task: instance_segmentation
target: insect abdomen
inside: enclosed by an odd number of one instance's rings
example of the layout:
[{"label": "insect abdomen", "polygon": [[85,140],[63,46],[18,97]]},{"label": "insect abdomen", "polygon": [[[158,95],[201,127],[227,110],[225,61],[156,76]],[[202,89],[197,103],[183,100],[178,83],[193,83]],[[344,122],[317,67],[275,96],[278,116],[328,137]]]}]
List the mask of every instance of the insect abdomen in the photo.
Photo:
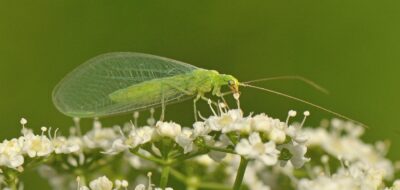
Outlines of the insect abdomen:
[{"label": "insect abdomen", "polygon": [[177,76],[160,79],[151,80],[130,86],[126,88],[118,90],[110,94],[109,97],[113,102],[121,103],[134,102],[160,102],[164,96],[165,100],[171,98],[177,94],[184,94],[191,91],[188,89],[186,84],[188,80],[188,76],[184,75],[177,75]]}]

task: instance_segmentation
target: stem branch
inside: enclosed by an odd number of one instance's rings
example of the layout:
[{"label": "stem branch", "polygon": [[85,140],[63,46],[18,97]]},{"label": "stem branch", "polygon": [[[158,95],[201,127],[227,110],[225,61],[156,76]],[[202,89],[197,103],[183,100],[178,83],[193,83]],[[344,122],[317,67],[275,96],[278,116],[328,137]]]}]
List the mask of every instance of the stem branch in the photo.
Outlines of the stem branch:
[{"label": "stem branch", "polygon": [[137,151],[132,151],[133,154],[143,159],[147,160],[152,161],[158,164],[163,165],[167,164],[166,161],[163,160],[155,157],[153,156],[146,156],[142,154]]},{"label": "stem branch", "polygon": [[223,152],[233,154],[237,154],[235,151],[224,148],[211,146],[206,145],[205,147],[211,150],[217,151],[219,152]]}]

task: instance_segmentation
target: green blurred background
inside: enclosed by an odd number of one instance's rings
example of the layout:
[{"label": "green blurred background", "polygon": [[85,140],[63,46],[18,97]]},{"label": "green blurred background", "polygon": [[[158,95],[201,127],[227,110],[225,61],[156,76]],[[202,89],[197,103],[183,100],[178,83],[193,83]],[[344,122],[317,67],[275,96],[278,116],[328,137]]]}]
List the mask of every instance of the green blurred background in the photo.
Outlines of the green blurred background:
[{"label": "green blurred background", "polygon": [[[370,141],[381,139],[390,139],[392,143],[390,158],[399,159],[400,134],[397,124],[399,106],[400,56],[400,1],[335,0],[331,1],[302,0],[298,1],[283,0],[229,1],[152,1],[94,0],[90,1],[58,0],[24,1],[2,0],[0,6],[0,139],[9,138],[19,135],[21,117],[25,117],[29,120],[28,126],[38,130],[42,126],[60,127],[65,131],[72,123],[71,119],[58,112],[54,107],[51,100],[52,89],[61,78],[74,68],[88,59],[102,53],[116,51],[132,51],[149,53],[173,58],[201,67],[231,74],[243,81],[265,77],[284,75],[301,75],[316,81],[330,90],[330,95],[326,96],[299,82],[293,81],[277,81],[259,84],[303,98],[332,109],[368,124],[370,128],[366,132],[366,138]],[[304,110],[309,109],[313,115],[307,123],[312,126],[318,125],[321,118],[329,118],[334,116],[281,97],[249,89],[243,89],[242,104],[246,112],[265,112],[276,117],[285,118],[289,109]],[[187,124],[193,120],[191,102],[180,104],[167,107],[167,118]],[[27,189],[45,189],[45,182],[31,172],[25,175]],[[109,122],[117,123],[127,120],[129,116],[113,117]]]}]

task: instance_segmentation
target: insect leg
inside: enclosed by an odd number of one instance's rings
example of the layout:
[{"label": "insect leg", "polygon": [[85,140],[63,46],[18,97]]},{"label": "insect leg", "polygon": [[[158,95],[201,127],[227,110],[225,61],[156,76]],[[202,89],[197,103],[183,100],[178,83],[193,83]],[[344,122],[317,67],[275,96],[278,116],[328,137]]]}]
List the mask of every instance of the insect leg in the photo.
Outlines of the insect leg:
[{"label": "insect leg", "polygon": [[229,109],[230,109],[228,104],[224,97],[225,95],[226,94],[222,93],[217,97],[220,97],[224,103],[227,107]]},{"label": "insect leg", "polygon": [[221,96],[225,96],[230,94],[234,94],[233,93],[232,91],[227,91],[229,92],[223,92],[219,95]]},{"label": "insect leg", "polygon": [[203,95],[201,95],[200,98],[208,103],[210,100],[212,104],[218,107],[218,103],[214,101],[209,98],[207,98]]},{"label": "insect leg", "polygon": [[[180,87],[170,83],[162,83],[170,86],[175,89],[186,94],[187,95],[193,95],[193,93],[191,93],[191,92]],[[198,119],[197,116],[197,107],[196,105],[197,101],[203,96],[200,94],[199,93],[193,101],[194,113],[195,122],[196,120],[196,123]]]},{"label": "insect leg", "polygon": [[164,92],[163,83],[161,85],[161,104],[162,110],[161,112],[160,121],[163,121],[164,120],[165,112],[165,107],[166,109],[165,104]]},{"label": "insect leg", "polygon": [[199,97],[203,97],[199,94],[195,97],[197,98],[194,98],[193,102],[194,114],[195,122],[199,121],[198,120],[197,115],[197,101],[201,98]]}]

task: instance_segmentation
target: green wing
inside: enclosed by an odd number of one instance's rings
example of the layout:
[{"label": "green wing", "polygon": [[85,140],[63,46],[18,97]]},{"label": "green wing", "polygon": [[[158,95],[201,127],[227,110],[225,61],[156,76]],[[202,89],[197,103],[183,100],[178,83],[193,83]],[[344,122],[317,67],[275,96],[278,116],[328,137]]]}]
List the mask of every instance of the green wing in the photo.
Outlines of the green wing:
[{"label": "green wing", "polygon": [[[154,91],[158,90],[161,95],[161,88],[155,89],[148,89],[151,88],[157,88],[157,86],[149,87],[144,90],[149,90],[153,93],[140,93],[144,97],[136,97],[136,100],[120,102],[117,102],[110,99],[110,95],[117,91],[131,87],[136,85],[140,86],[147,82],[151,81],[155,82],[173,78],[175,76],[189,73],[199,68],[185,63],[170,59],[157,56],[139,53],[123,52],[117,52],[100,55],[89,60],[70,73],[57,85],[53,91],[53,102],[59,111],[69,116],[76,117],[99,117],[134,111],[159,106],[161,103],[161,96],[154,96]],[[167,104],[184,100],[191,97],[175,88],[166,88],[162,91],[165,93],[164,99]],[[184,80],[176,81],[175,85],[181,85],[180,83]]]}]

